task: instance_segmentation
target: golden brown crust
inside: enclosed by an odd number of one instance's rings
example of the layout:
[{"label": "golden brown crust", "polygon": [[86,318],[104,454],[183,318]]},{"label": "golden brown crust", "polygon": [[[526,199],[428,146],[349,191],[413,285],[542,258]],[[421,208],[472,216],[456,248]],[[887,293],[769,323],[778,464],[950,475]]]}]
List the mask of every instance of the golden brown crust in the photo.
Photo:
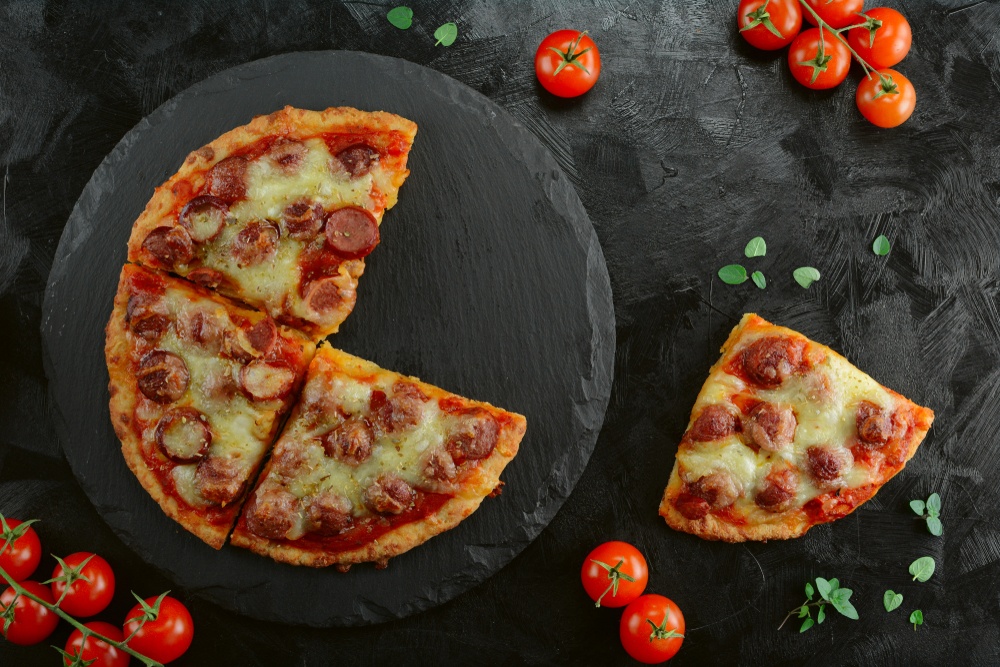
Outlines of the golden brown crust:
[{"label": "golden brown crust", "polygon": [[[519,444],[526,430],[526,421],[523,416],[505,411],[488,404],[461,398],[411,377],[406,379],[417,384],[421,391],[433,400],[447,398],[460,400],[463,407],[480,406],[502,421],[497,445],[492,453],[460,480],[457,492],[433,513],[422,519],[401,525],[379,535],[376,540],[352,550],[328,553],[259,537],[246,529],[245,510],[231,538],[233,544],[286,563],[319,567],[367,562],[383,563],[388,559],[403,553],[437,535],[456,526],[478,508],[483,499],[497,488],[502,471],[518,452]],[[357,379],[371,378],[373,371],[388,373],[375,365],[321,344],[310,368],[310,375],[324,362]],[[301,403],[295,409],[287,424],[293,424],[301,409]],[[265,480],[271,469],[270,461],[260,479]]]},{"label": "golden brown crust", "polygon": [[[906,452],[899,462],[880,466],[877,477],[860,487],[845,489],[842,494],[824,494],[820,497],[823,512],[814,513],[813,518],[802,508],[788,511],[780,515],[780,521],[736,523],[731,522],[710,512],[700,519],[688,519],[675,507],[675,501],[685,488],[680,473],[680,463],[676,460],[658,511],[671,528],[693,534],[704,539],[734,542],[795,538],[802,535],[815,525],[833,521],[849,514],[876,494],[881,487],[900,471],[915,453],[932,424],[934,415],[932,410],[916,404],[890,389],[881,387],[896,399],[898,407],[906,408],[912,419],[912,426],[906,434]],[[729,352],[738,346],[745,337],[769,333],[806,341],[809,353],[819,357],[830,355],[848,364],[847,360],[829,347],[810,340],[796,331],[775,325],[752,313],[744,315],[722,346],[720,359],[713,365],[696,401],[695,406],[703,404],[711,394],[713,379],[731,359]],[[695,415],[693,410],[687,429],[694,423]]]}]

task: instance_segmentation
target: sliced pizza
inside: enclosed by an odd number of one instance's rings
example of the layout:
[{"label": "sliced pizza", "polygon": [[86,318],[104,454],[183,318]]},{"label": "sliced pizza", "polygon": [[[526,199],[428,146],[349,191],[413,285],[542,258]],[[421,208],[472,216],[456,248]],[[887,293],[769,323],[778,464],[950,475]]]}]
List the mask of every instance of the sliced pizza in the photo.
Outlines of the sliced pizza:
[{"label": "sliced pizza", "polygon": [[527,424],[522,416],[466,399],[323,345],[311,362],[302,395],[281,435],[259,483],[246,504],[232,536],[232,543],[283,562],[302,565],[347,567],[353,563],[373,561],[384,567],[387,560],[454,526],[477,509],[484,497],[500,492],[500,474],[516,453]]},{"label": "sliced pizza", "polygon": [[924,438],[933,420],[933,412],[880,385],[830,348],[789,329],[772,324],[753,314],[747,314],[732,331],[696,400],[687,429],[678,448],[675,464],[659,510],[669,526],[704,538],[731,542],[791,538],[804,534],[812,526],[842,518],[864,503],[905,466]]},{"label": "sliced pizza", "polygon": [[364,269],[364,259],[380,241],[379,226],[384,212],[396,203],[398,190],[409,173],[405,165],[417,126],[410,121],[386,112],[364,112],[346,106],[317,112],[288,107],[228,132],[188,156],[179,171],[158,188],[134,226],[129,242],[128,260],[173,273],[267,311],[276,321],[302,330],[318,339],[336,331],[355,306],[357,282]]},{"label": "sliced pizza", "polygon": [[215,548],[221,548],[236,518],[248,486],[254,478],[286,412],[297,395],[316,345],[303,334],[276,324],[266,313],[249,310],[188,282],[146,268],[126,264],[123,269],[106,335],[106,357],[110,378],[110,414],[128,466],[168,516]]}]

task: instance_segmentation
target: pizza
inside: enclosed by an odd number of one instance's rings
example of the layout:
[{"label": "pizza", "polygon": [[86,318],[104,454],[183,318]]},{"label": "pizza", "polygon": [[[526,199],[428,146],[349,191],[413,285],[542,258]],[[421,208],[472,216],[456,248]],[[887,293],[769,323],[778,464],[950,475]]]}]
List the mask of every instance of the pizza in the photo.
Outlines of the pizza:
[{"label": "pizza", "polygon": [[904,467],[924,438],[933,421],[933,412],[882,386],[831,349],[789,329],[772,324],[753,314],[746,314],[732,331],[695,402],[688,427],[679,444],[674,467],[660,506],[660,513],[672,528],[712,540],[739,541],[795,538],[815,525],[841,519],[866,501]]},{"label": "pizza", "polygon": [[315,349],[315,343],[302,333],[277,324],[267,313],[248,309],[196,285],[144,267],[128,264],[123,268],[106,337],[111,416],[126,462],[144,487],[170,517],[217,549],[223,545],[240,509],[242,500],[277,432],[280,420],[290,410]]},{"label": "pizza", "polygon": [[353,563],[372,561],[384,566],[387,560],[455,526],[477,508],[485,497],[500,493],[500,473],[516,454],[526,427],[525,417],[452,394],[413,378],[392,372],[323,344],[310,364],[302,394],[233,532],[232,543],[283,562],[301,565],[349,567]]},{"label": "pizza", "polygon": [[415,123],[387,112],[363,112],[346,106],[318,112],[287,107],[229,132],[190,154],[177,172],[158,188],[133,227],[128,246],[128,261],[176,274],[268,312],[275,321],[297,328],[318,339],[335,332],[354,307],[358,281],[364,270],[364,258],[379,243],[382,214],[396,203],[398,190],[409,173],[405,165],[416,131]]}]

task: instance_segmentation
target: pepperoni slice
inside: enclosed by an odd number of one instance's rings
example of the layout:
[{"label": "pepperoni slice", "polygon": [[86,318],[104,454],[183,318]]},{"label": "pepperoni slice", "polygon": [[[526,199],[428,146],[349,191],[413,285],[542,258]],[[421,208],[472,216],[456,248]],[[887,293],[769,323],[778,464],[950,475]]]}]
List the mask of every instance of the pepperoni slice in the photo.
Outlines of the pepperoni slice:
[{"label": "pepperoni slice", "polygon": [[250,363],[243,367],[240,372],[240,382],[245,393],[252,399],[258,401],[265,401],[283,398],[290,392],[295,382],[296,373],[289,365],[279,362],[266,362],[258,360]]},{"label": "pepperoni slice", "polygon": [[201,495],[206,499],[217,504],[225,505],[237,499],[243,491],[243,470],[236,460],[230,458],[211,456],[199,462],[195,475],[195,482]]},{"label": "pepperoni slice", "polygon": [[734,411],[723,405],[717,404],[710,404],[704,408],[689,430],[688,437],[695,441],[714,441],[730,435],[738,431],[740,426],[738,417]]},{"label": "pepperoni slice", "polygon": [[404,480],[393,474],[383,474],[365,490],[363,496],[365,505],[372,511],[387,514],[399,514],[409,508],[416,496],[414,489]]},{"label": "pepperoni slice", "polygon": [[335,310],[350,296],[343,292],[336,278],[328,277],[311,282],[306,290],[304,300],[312,310],[318,313],[325,313]]},{"label": "pepperoni slice", "polygon": [[198,267],[187,274],[187,279],[197,284],[209,289],[215,289],[227,281],[225,274],[217,270],[206,267]]},{"label": "pepperoni slice", "polygon": [[199,243],[209,241],[217,237],[222,230],[228,217],[229,207],[225,202],[214,196],[205,195],[194,198],[182,209],[178,220],[188,231],[192,239]]},{"label": "pepperoni slice", "polygon": [[682,492],[674,499],[673,504],[680,514],[689,520],[698,520],[704,518],[708,513],[711,508],[709,504],[705,499],[687,492]]},{"label": "pepperoni slice", "polygon": [[745,371],[750,380],[763,387],[770,388],[779,386],[785,379],[799,370],[803,364],[804,358],[805,342],[782,336],[767,336],[756,341],[745,348],[742,357]]},{"label": "pepperoni slice", "polygon": [[730,506],[738,499],[741,494],[740,490],[732,476],[726,472],[718,470],[700,478],[693,484],[688,485],[690,492],[704,499],[713,509],[720,509]]},{"label": "pepperoni slice", "polygon": [[248,342],[256,351],[262,355],[266,355],[274,346],[278,337],[277,325],[270,317],[263,319],[249,329],[246,334]]},{"label": "pepperoni slice", "polygon": [[178,334],[182,339],[193,342],[202,347],[212,351],[218,350],[224,337],[224,327],[214,313],[201,310],[189,311],[181,313],[177,323]]},{"label": "pepperoni slice", "polygon": [[842,476],[854,463],[853,455],[849,450],[837,447],[827,446],[810,446],[806,451],[809,469],[813,476],[820,486],[836,486],[842,483]]},{"label": "pepperoni slice", "polygon": [[375,149],[368,145],[363,143],[353,145],[337,153],[336,157],[348,172],[353,179],[368,173],[373,165],[379,159],[379,154]]},{"label": "pepperoni slice", "polygon": [[889,414],[880,406],[869,401],[861,401],[857,407],[856,423],[859,439],[864,443],[880,447],[887,443],[892,433],[892,420]]},{"label": "pepperoni slice", "polygon": [[344,496],[336,494],[330,491],[326,491],[313,498],[308,508],[307,513],[315,533],[322,536],[332,536],[341,533],[353,524],[353,518],[351,512],[353,506],[350,500]]},{"label": "pepperoni slice", "polygon": [[779,451],[792,443],[797,425],[797,419],[791,407],[764,402],[759,404],[752,410],[743,426],[749,444],[754,444],[763,449],[774,452]]},{"label": "pepperoni slice", "polygon": [[374,216],[366,210],[356,207],[346,207],[331,212],[326,219],[326,239],[329,246],[339,255],[348,259],[354,259],[367,256],[380,241],[378,224]]},{"label": "pepperoni slice", "polygon": [[488,457],[496,446],[499,434],[499,425],[490,413],[479,407],[470,410],[462,419],[457,427],[448,438],[446,448],[456,462],[460,463],[468,459],[480,459]]},{"label": "pepperoni slice", "polygon": [[303,199],[286,206],[282,216],[282,221],[289,237],[303,241],[308,241],[317,236],[323,226],[325,211],[319,203],[311,203]]},{"label": "pepperoni slice", "polygon": [[180,463],[190,463],[201,459],[206,455],[212,440],[212,432],[204,415],[196,409],[189,407],[171,409],[160,419],[155,431],[156,441],[168,458]]},{"label": "pepperoni slice", "polygon": [[282,488],[271,488],[266,490],[261,489],[257,493],[247,512],[247,527],[253,533],[261,537],[269,539],[284,539],[293,528],[298,511],[299,499],[288,491]]},{"label": "pepperoni slice", "polygon": [[356,466],[367,460],[371,454],[374,436],[371,426],[365,419],[354,416],[348,419],[322,436],[321,440],[326,456],[340,460],[352,466]]},{"label": "pepperoni slice", "polygon": [[272,224],[258,220],[252,220],[237,235],[232,244],[232,252],[241,268],[258,265],[272,258],[276,253],[280,233],[277,227]]},{"label": "pepperoni slice", "polygon": [[188,369],[184,361],[178,355],[162,350],[154,350],[145,354],[140,361],[137,373],[137,383],[140,390],[147,398],[161,404],[171,403],[179,399],[186,391],[190,378]]},{"label": "pepperoni slice", "polygon": [[431,479],[443,482],[451,481],[455,479],[457,472],[456,466],[453,458],[446,448],[437,448],[428,457],[424,470],[424,474]]},{"label": "pepperoni slice", "polygon": [[795,471],[789,468],[781,468],[769,472],[755,498],[756,504],[765,510],[776,513],[785,511],[792,506],[798,486],[798,476]]},{"label": "pepperoni slice", "polygon": [[185,228],[177,226],[172,227],[166,226],[160,226],[152,230],[143,241],[142,248],[148,252],[165,266],[171,268],[178,264],[186,264],[194,258],[194,249],[192,239]]},{"label": "pepperoni slice", "polygon": [[287,173],[293,173],[297,171],[306,154],[306,147],[303,143],[285,138],[281,138],[273,144],[267,156],[284,171]]},{"label": "pepperoni slice", "polygon": [[226,157],[211,168],[209,175],[209,194],[229,203],[245,198],[246,194],[246,186],[245,175],[249,163],[247,159],[241,156]]},{"label": "pepperoni slice", "polygon": [[142,316],[132,318],[128,323],[133,333],[146,340],[151,341],[156,341],[164,334],[169,327],[170,321],[166,316],[154,313],[150,313]]}]

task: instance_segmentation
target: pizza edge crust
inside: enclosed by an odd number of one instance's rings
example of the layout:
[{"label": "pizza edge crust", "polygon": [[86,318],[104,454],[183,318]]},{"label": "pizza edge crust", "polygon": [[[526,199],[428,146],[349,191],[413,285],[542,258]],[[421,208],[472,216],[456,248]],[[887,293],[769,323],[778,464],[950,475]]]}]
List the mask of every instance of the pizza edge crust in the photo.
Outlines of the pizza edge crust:
[{"label": "pizza edge crust", "polygon": [[[484,408],[495,416],[505,415],[512,421],[502,426],[494,451],[474,469],[469,471],[458,485],[458,491],[435,512],[421,519],[407,523],[383,533],[375,540],[350,551],[328,552],[278,542],[257,536],[245,528],[245,514],[248,500],[230,540],[232,544],[285,563],[318,567],[383,561],[399,555],[456,526],[475,511],[486,497],[499,485],[501,473],[518,452],[520,442],[526,430],[526,420],[522,415],[509,412],[486,403],[461,397],[412,377],[382,369],[375,364],[335,349],[328,345],[323,345],[315,356],[324,358],[348,375],[362,376],[374,369],[414,382],[433,400],[448,397],[461,400],[464,406]],[[261,482],[270,474],[271,465],[270,461],[257,482]],[[298,416],[300,402],[287,423],[291,424]],[[345,362],[351,365],[345,370]]]},{"label": "pizza edge crust", "polygon": [[[676,455],[673,468],[659,508],[659,513],[671,528],[708,540],[717,540],[729,542],[764,541],[771,539],[789,539],[803,536],[812,526],[834,521],[848,515],[876,495],[879,490],[904,468],[906,464],[915,454],[935,419],[933,411],[880,384],[881,387],[910,409],[914,419],[914,426],[910,432],[906,456],[898,467],[883,467],[881,478],[870,482],[870,493],[856,496],[856,502],[845,510],[816,523],[811,522],[802,510],[787,515],[778,523],[738,526],[725,521],[710,513],[698,520],[687,519],[676,509],[672,501],[680,494],[682,487]],[[744,315],[722,346],[720,358],[711,368],[695,402],[698,405],[716,373],[730,359],[729,353],[748,332],[772,331],[802,339],[825,352],[850,362],[834,350],[791,329],[773,324],[752,313]],[[693,410],[685,433],[695,419]],[[864,374],[862,370],[851,364],[857,372]]]}]

